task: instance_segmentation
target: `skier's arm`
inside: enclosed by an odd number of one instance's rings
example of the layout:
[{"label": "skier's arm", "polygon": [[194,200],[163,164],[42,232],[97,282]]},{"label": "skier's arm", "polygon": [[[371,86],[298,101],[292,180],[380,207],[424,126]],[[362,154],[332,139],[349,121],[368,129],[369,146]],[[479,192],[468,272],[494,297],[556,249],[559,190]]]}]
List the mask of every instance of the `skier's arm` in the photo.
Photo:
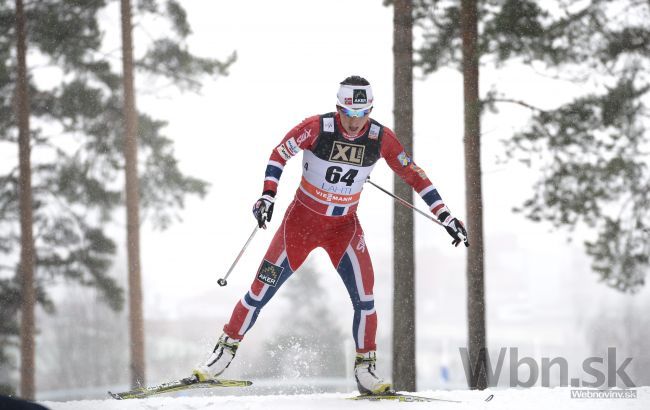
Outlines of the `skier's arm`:
[{"label": "skier's arm", "polygon": [[320,131],[320,116],[314,116],[306,119],[289,131],[281,142],[273,150],[271,154],[266,168],[263,189],[263,196],[267,195],[273,199],[277,192],[278,184],[285,166],[288,160],[297,154],[303,149],[309,148],[315,141]]},{"label": "skier's arm", "polygon": [[[427,176],[425,172],[419,167],[415,163],[406,152],[392,130],[385,128],[382,140],[381,154],[389,166],[400,178],[414,189],[426,203],[430,210],[444,226],[449,234],[454,238],[453,245],[457,246],[462,239],[459,235],[460,234],[466,238],[467,234],[463,225],[459,220],[451,216],[451,212],[444,203],[439,193]],[[467,240],[464,245],[469,246]]]},{"label": "skier's arm", "polygon": [[319,133],[320,123],[320,116],[314,116],[306,119],[287,133],[281,143],[274,148],[271,154],[266,168],[262,196],[255,202],[252,212],[258,222],[260,228],[266,228],[265,222],[271,220],[273,209],[273,205],[282,173],[287,161],[298,153],[303,149],[308,148],[314,143]]},{"label": "skier's arm", "polygon": [[392,130],[385,128],[382,140],[381,154],[389,166],[400,178],[414,189],[426,203],[432,213],[439,219],[444,212],[450,213],[443,201],[437,190],[422,169],[418,167],[409,155],[404,149]]}]

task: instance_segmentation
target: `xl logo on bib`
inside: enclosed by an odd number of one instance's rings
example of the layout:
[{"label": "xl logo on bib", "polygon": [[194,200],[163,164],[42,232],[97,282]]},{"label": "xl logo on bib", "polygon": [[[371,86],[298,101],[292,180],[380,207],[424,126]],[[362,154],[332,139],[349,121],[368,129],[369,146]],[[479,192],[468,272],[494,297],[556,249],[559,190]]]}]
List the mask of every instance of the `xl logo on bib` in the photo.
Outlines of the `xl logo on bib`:
[{"label": "xl logo on bib", "polygon": [[333,145],[329,160],[335,162],[362,166],[365,150],[365,146],[361,145],[347,143],[343,142],[335,141]]},{"label": "xl logo on bib", "polygon": [[264,283],[274,287],[276,287],[278,283],[280,277],[284,269],[284,268],[273,264],[264,259],[257,273],[257,279]]}]

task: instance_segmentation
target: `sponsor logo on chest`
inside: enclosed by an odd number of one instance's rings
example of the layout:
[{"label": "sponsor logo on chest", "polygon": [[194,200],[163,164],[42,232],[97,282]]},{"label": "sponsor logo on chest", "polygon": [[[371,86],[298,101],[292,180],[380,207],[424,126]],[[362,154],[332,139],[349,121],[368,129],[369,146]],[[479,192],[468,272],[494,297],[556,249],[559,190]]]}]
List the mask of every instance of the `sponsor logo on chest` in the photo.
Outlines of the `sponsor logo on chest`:
[{"label": "sponsor logo on chest", "polygon": [[372,124],[370,128],[368,138],[372,140],[374,140],[378,139],[380,130],[380,128],[378,125],[374,124]]},{"label": "sponsor logo on chest", "polygon": [[330,118],[324,118],[323,121],[323,131],[326,132],[333,132],[334,130],[334,118],[328,117]]},{"label": "sponsor logo on chest", "polygon": [[360,166],[362,165],[365,152],[365,146],[356,144],[352,144],[338,141],[334,141],[331,152],[329,157],[329,161]]}]

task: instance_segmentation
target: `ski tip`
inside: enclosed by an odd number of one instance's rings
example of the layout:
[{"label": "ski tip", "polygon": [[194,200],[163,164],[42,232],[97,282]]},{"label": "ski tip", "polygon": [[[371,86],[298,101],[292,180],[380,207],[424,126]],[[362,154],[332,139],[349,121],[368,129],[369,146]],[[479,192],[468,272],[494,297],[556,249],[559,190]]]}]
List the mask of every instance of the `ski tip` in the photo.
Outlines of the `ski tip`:
[{"label": "ski tip", "polygon": [[121,398],[118,394],[114,393],[110,392],[112,391],[108,391],[108,394],[113,398],[117,400],[122,400],[122,396]]},{"label": "ski tip", "polygon": [[494,397],[493,393],[492,395],[491,393],[484,401],[488,402],[492,400]]}]

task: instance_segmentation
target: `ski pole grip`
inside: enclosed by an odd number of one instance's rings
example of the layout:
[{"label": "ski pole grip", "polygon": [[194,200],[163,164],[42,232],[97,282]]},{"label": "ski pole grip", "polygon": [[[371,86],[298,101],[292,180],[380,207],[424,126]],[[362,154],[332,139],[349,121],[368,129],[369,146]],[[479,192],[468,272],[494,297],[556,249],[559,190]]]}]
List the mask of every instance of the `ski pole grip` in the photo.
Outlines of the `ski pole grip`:
[{"label": "ski pole grip", "polygon": [[467,236],[462,234],[463,233],[459,233],[459,236],[463,242],[463,244],[466,246],[464,247],[469,247],[469,241]]}]

